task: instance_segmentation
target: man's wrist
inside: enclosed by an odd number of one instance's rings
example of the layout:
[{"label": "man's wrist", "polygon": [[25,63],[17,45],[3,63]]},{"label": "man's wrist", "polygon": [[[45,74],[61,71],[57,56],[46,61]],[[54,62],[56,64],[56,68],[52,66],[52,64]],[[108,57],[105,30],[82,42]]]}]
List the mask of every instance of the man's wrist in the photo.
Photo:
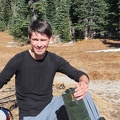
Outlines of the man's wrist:
[{"label": "man's wrist", "polygon": [[83,81],[84,82],[88,85],[89,84],[89,80],[87,76],[86,75],[82,75],[79,79],[79,82]]},{"label": "man's wrist", "polygon": [[85,82],[88,86],[89,83],[85,81],[81,80],[79,81],[81,82]]}]

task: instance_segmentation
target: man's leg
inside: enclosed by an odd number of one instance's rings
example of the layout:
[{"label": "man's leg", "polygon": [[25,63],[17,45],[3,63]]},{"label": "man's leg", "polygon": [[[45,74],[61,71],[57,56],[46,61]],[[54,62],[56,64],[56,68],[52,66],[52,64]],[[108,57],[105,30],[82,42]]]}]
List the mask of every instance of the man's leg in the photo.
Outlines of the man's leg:
[{"label": "man's leg", "polygon": [[52,101],[49,103],[41,113],[34,117],[30,117],[28,116],[24,117],[24,119],[22,120],[69,120],[68,117],[64,104],[62,97],[61,95],[59,98],[53,97]]},{"label": "man's leg", "polygon": [[[47,120],[69,120],[68,116],[64,103],[62,96],[60,96],[60,98],[59,96],[54,104],[52,111],[50,112],[49,119]],[[57,119],[52,119],[52,114],[55,114],[56,118]]]}]

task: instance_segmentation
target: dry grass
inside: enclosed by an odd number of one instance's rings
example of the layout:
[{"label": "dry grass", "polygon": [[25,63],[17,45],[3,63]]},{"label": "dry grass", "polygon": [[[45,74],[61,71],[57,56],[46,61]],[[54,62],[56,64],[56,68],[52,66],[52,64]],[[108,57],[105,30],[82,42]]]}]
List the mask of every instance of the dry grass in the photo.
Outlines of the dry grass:
[{"label": "dry grass", "polygon": [[[62,44],[58,43],[59,44],[51,44],[48,48],[48,50],[57,54],[63,57],[70,62],[70,64],[77,68],[85,71],[89,76],[91,80],[120,80],[120,52],[112,52],[106,53],[102,52],[98,53],[92,52],[85,52],[87,51],[96,50],[100,50],[114,48],[119,46],[120,48],[120,41],[116,41],[108,40],[105,41],[101,40],[82,40],[84,41],[75,42],[70,44],[66,43]],[[0,41],[0,72],[4,67],[6,63],[7,63],[9,59],[17,53],[30,48],[30,46],[29,45],[21,47],[19,46],[10,47],[6,47],[8,44],[8,42],[12,42],[13,41],[13,37],[9,35],[5,32],[1,32],[0,35],[1,36]],[[117,120],[119,114],[114,110],[119,108],[113,105],[115,104],[110,103],[105,100],[100,98],[93,92],[92,95],[95,101],[100,109],[101,114],[106,117],[106,120]],[[16,120],[18,119],[18,109],[14,109],[12,112]],[[10,86],[14,86],[14,82],[12,81],[7,85],[2,88],[5,89]],[[61,94],[63,90],[56,90],[58,89],[54,90],[54,94],[57,95]],[[70,87],[71,86],[66,86],[66,88]],[[5,93],[3,96],[7,96]]]},{"label": "dry grass", "polygon": [[[66,59],[74,66],[79,69],[84,69],[89,75],[92,80],[98,79],[105,80],[119,80],[120,78],[120,68],[119,70],[120,64],[120,52],[110,52],[106,53],[102,52],[97,53],[93,52],[85,52],[87,51],[109,49],[111,48],[106,44],[102,43],[104,42],[100,40],[85,40],[83,41],[77,42],[72,44],[68,46],[64,46],[67,44],[63,44],[59,45],[59,44],[55,46],[51,46],[50,45],[49,50],[56,53],[61,56],[62,56]],[[111,40],[108,41],[114,44],[116,42]],[[120,42],[116,41],[119,45],[120,47]],[[115,47],[110,47],[113,48]]]}]

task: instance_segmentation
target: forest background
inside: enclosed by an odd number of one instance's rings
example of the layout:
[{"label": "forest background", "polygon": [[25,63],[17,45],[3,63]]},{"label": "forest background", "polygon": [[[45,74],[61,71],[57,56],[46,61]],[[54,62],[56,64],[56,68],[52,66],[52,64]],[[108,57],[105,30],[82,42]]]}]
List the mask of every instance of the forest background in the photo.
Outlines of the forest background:
[{"label": "forest background", "polygon": [[0,31],[8,30],[10,35],[14,36],[15,41],[16,40],[23,41],[27,44],[27,28],[30,21],[38,18],[47,20],[51,25],[53,29],[53,35],[56,39],[58,38],[63,42],[67,42],[73,40],[77,41],[82,39],[103,38],[119,39],[120,37],[120,0],[67,0],[0,0]]}]

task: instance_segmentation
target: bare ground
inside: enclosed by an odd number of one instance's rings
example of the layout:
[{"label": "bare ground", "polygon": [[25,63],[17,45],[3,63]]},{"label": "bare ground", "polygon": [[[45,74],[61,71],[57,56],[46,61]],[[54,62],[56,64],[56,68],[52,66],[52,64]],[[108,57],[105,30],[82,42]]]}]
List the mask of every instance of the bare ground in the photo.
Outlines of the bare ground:
[{"label": "bare ground", "polygon": [[[120,41],[104,40],[85,40],[81,41],[72,43],[63,43],[65,44],[58,43],[54,44],[50,44],[48,50],[57,54],[63,57],[70,62],[70,64],[77,68],[86,72],[89,76],[91,80],[89,87],[89,90],[97,106],[100,111],[101,115],[105,117],[106,119],[107,120],[120,120],[120,87],[119,89],[120,83],[120,52],[106,52],[108,53],[102,52],[97,53],[93,52],[86,52],[89,51],[108,49],[112,49],[119,48],[120,46]],[[9,59],[17,53],[30,48],[30,45],[28,45],[21,47],[17,44],[7,43],[9,42],[13,42],[13,37],[9,35],[5,32],[1,32],[0,35],[1,36],[0,41],[0,71],[2,70]],[[56,74],[54,85],[53,94],[57,96],[61,95],[64,90],[70,87],[74,87],[74,82],[67,77],[63,75],[58,73],[59,74]],[[9,92],[8,88],[10,89],[14,88],[14,76],[9,83],[3,87],[0,91],[0,99],[9,95],[15,94],[14,93],[14,91],[10,90]],[[16,120],[18,120],[18,110],[17,108],[12,110],[13,115],[15,119]],[[62,84],[61,83],[65,85],[65,89],[58,89],[56,86],[60,84]],[[11,105],[12,104],[5,104],[2,106],[8,107],[8,109]]]}]

